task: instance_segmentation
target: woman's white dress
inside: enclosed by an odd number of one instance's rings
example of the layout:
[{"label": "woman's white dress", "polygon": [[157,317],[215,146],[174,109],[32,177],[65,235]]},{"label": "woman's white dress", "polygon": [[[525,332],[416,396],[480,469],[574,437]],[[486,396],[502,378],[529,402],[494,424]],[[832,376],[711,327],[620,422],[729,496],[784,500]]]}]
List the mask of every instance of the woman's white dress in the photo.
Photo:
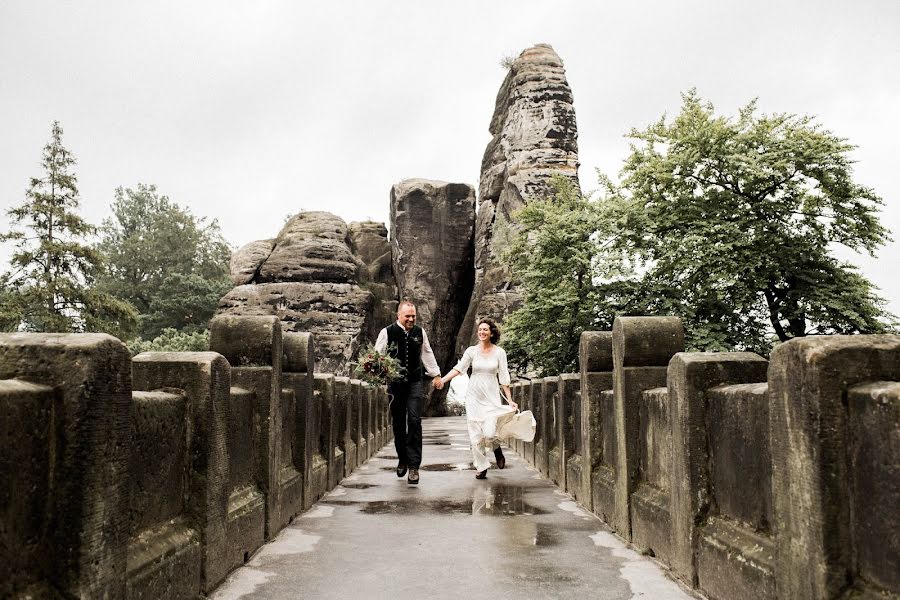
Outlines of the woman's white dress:
[{"label": "woman's white dress", "polygon": [[479,345],[468,347],[454,369],[463,374],[471,367],[471,372],[466,393],[466,411],[469,434],[476,470],[483,471],[491,465],[485,454],[486,447],[490,445],[493,449],[499,447],[499,439],[511,436],[530,441],[534,434],[533,418],[531,419],[530,436],[515,425],[515,411],[511,406],[502,404],[500,389],[500,385],[509,385],[510,381],[506,354],[502,347],[494,345],[488,353],[481,352]]}]

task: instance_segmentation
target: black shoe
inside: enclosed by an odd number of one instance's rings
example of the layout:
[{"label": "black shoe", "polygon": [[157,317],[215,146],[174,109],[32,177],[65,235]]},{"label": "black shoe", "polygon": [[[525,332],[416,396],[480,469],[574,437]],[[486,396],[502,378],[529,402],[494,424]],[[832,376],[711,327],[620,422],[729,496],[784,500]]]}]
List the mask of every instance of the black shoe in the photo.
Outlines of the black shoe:
[{"label": "black shoe", "polygon": [[496,461],[497,468],[501,470],[505,468],[506,464],[506,460],[504,456],[500,447],[494,449],[494,453]]},{"label": "black shoe", "polygon": [[396,472],[398,478],[402,478],[407,472],[407,465],[405,464],[401,463],[397,465]]},{"label": "black shoe", "polygon": [[419,476],[418,469],[414,468],[409,468],[408,483],[410,484],[417,485],[419,482]]},{"label": "black shoe", "polygon": [[487,469],[484,470],[479,472],[478,472],[475,477],[476,479],[480,479],[482,480],[487,478]]}]

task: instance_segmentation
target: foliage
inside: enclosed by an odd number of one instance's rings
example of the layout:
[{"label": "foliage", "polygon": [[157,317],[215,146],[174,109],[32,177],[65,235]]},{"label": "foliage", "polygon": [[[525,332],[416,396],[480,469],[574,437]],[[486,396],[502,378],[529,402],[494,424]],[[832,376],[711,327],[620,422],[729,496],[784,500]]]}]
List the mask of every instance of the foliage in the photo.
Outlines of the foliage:
[{"label": "foliage", "polygon": [[3,293],[0,297],[0,324],[4,329],[49,332],[103,331],[122,336],[133,329],[137,315],[131,305],[94,287],[95,276],[102,266],[102,256],[84,242],[96,230],[75,212],[80,204],[76,177],[72,170],[76,162],[74,157],[62,144],[62,129],[56,120],[52,127],[51,141],[44,147],[41,165],[44,172],[41,178],[32,178],[23,204],[6,211],[13,223],[11,231],[0,235],[0,242],[13,241],[15,250],[10,261],[11,271],[2,276]]},{"label": "foliage", "polygon": [[802,335],[885,331],[890,316],[869,282],[854,267],[831,256],[834,244],[872,253],[890,238],[876,215],[882,200],[871,190],[852,181],[851,144],[823,129],[811,117],[782,114],[756,116],[755,101],[740,109],[736,120],[714,115],[713,105],[703,102],[693,90],[684,95],[681,113],[669,124],[664,117],[644,130],[631,130],[630,137],[636,141],[623,169],[623,190],[607,207],[605,218],[620,225],[620,231],[609,240],[617,249],[642,261],[646,270],[640,286],[657,294],[633,305],[652,314],[666,312],[683,317],[691,347],[706,349],[747,349],[768,354],[774,332],[781,341]]},{"label": "foliage", "polygon": [[399,379],[403,376],[403,368],[398,360],[389,353],[396,347],[389,345],[387,353],[381,353],[376,350],[373,345],[369,344],[359,352],[357,361],[349,363],[353,368],[354,375],[371,384],[378,385],[383,385]]},{"label": "foliage", "polygon": [[166,328],[161,331],[160,335],[150,340],[136,338],[128,342],[128,347],[133,356],[143,352],[192,352],[209,351],[209,330],[204,330],[187,332],[177,330],[173,328]]},{"label": "foliage", "polygon": [[504,254],[504,260],[510,265],[514,280],[521,282],[524,295],[522,306],[507,317],[504,324],[504,344],[511,366],[521,371],[535,369],[542,373],[560,373],[575,370],[580,333],[587,328],[608,327],[611,316],[605,311],[598,312],[598,289],[592,282],[601,274],[598,262],[594,260],[597,249],[592,237],[599,227],[598,212],[589,198],[585,198],[570,179],[559,176],[552,180],[553,195],[545,199],[532,200],[513,216],[518,225]]},{"label": "foliage", "polygon": [[872,253],[890,237],[878,219],[879,196],[852,180],[851,144],[822,129],[812,118],[789,115],[757,116],[755,102],[741,109],[735,120],[715,116],[712,107],[692,91],[684,95],[681,113],[669,124],[664,117],[646,129],[629,133],[635,142],[623,169],[623,186],[616,186],[601,174],[599,198],[583,197],[572,184],[558,178],[551,198],[530,201],[515,217],[520,226],[505,257],[524,293],[524,305],[506,319],[506,347],[511,364],[545,373],[560,373],[576,369],[579,335],[585,329],[609,330],[616,315],[677,315],[684,321],[688,349],[709,351],[750,350],[767,356],[774,342],[811,334],[884,332],[892,319],[872,286],[854,267],[831,256],[835,244]]},{"label": "foliage", "polygon": [[137,189],[117,188],[111,208],[113,217],[104,221],[99,249],[107,258],[107,266],[100,279],[101,288],[134,305],[140,313],[139,336],[146,339],[157,338],[167,327],[189,332],[203,330],[212,316],[220,298],[231,286],[228,269],[231,250],[221,234],[216,220],[208,224],[159,193],[153,185],[138,184]]}]

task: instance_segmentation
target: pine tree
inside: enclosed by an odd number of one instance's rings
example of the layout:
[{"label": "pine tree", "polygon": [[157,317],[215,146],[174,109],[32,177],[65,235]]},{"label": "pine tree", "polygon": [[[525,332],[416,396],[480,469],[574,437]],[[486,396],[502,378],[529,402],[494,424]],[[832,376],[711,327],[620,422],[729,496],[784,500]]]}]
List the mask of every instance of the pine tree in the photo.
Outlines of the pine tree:
[{"label": "pine tree", "polygon": [[6,291],[0,299],[0,321],[7,328],[41,332],[64,332],[105,331],[122,336],[134,327],[137,314],[130,305],[92,287],[93,280],[101,264],[101,255],[84,241],[97,230],[76,213],[80,203],[76,177],[73,170],[77,160],[62,144],[62,127],[54,120],[50,142],[44,147],[42,162],[43,176],[31,179],[23,204],[6,212],[12,221],[11,231],[0,235],[0,241],[12,241],[14,245],[10,271],[2,276]]}]

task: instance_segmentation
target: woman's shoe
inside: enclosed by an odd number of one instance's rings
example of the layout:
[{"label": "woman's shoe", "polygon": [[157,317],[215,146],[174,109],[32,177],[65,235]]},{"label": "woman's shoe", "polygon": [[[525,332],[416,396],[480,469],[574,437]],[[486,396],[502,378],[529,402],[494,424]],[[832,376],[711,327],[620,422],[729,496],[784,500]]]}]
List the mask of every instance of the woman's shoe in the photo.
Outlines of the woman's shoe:
[{"label": "woman's shoe", "polygon": [[477,479],[482,479],[482,480],[487,478],[487,469],[484,470],[479,472],[478,472],[475,477]]},{"label": "woman's shoe", "polygon": [[504,456],[500,447],[494,449],[494,453],[496,461],[497,468],[501,470],[505,468],[506,464],[505,456]]}]

